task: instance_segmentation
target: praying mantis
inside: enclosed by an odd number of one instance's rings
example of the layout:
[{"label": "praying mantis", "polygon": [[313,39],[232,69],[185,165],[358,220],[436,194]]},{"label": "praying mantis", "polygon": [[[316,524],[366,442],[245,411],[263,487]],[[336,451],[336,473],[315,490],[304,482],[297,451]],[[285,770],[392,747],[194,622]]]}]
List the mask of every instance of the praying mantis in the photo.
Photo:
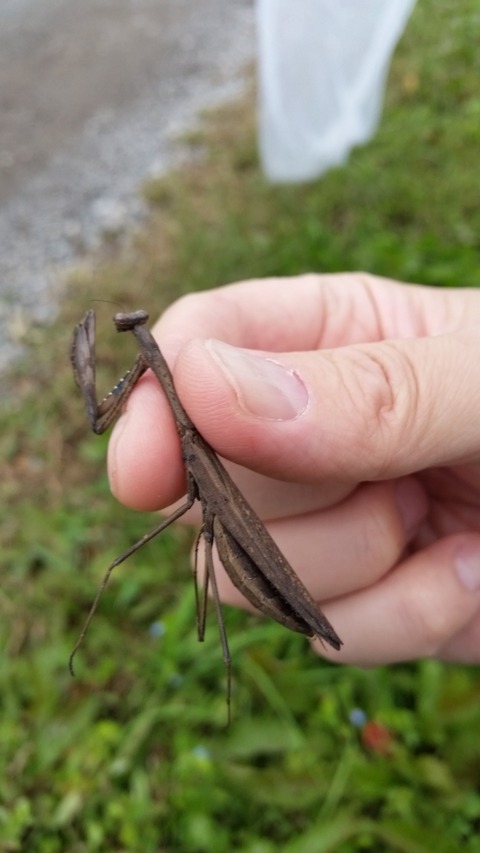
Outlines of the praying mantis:
[{"label": "praying mantis", "polygon": [[102,402],[98,404],[95,377],[95,314],[90,309],[75,329],[71,353],[74,376],[83,396],[88,419],[94,432],[101,435],[116,418],[139,378],[149,367],[162,387],[173,413],[180,442],[186,475],[187,490],[185,500],[178,508],[112,562],[107,569],[82,631],[70,657],[70,669],[73,675],[73,660],[86,634],[102,593],[114,568],[188,511],[197,500],[201,503],[202,521],[197,543],[203,537],[205,549],[205,578],[203,604],[197,606],[199,639],[203,639],[205,629],[206,591],[210,584],[220,632],[224,660],[228,675],[227,703],[230,703],[231,659],[221,611],[212,550],[215,543],[220,559],[233,584],[257,610],[293,631],[312,637],[317,637],[338,651],[343,643],[322,611],[285,558],[260,519],[237,486],[213,449],[200,434],[186,412],[176,392],[171,372],[156,341],[147,327],[148,314],[141,310],[129,313],[117,313],[113,318],[116,330],[133,332],[140,350],[133,366]]}]

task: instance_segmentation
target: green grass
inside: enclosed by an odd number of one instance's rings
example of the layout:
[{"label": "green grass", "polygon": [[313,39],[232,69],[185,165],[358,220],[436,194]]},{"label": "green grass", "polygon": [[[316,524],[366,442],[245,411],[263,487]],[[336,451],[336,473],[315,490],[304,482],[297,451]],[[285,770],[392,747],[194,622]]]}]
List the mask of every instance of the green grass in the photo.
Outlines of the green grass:
[{"label": "green grass", "polygon": [[[234,664],[234,721],[226,731],[225,676],[213,617],[203,646],[197,643],[188,554],[191,538],[184,530],[169,531],[119,568],[103,599],[72,679],[67,670],[68,656],[106,564],[147,529],[152,520],[121,508],[109,495],[104,464],[106,441],[89,434],[70,373],[67,353],[72,326],[96,297],[130,308],[147,307],[153,315],[181,293],[252,276],[360,268],[401,279],[448,286],[480,284],[480,210],[477,185],[480,133],[478,3],[423,0],[417,7],[393,63],[382,124],[373,142],[354,153],[348,165],[305,187],[271,187],[260,177],[256,159],[251,98],[206,117],[202,130],[186,142],[202,154],[193,164],[145,188],[152,217],[128,251],[109,246],[108,257],[93,273],[79,272],[72,280],[58,320],[51,329],[32,328],[25,360],[11,376],[9,403],[1,414],[0,595],[0,851],[91,851],[295,853],[330,851],[479,851],[480,693],[478,669],[427,661],[371,671],[332,667],[311,656],[304,641],[275,625],[236,611],[225,612]],[[97,305],[103,378],[107,387],[131,360],[134,342],[119,342],[109,330],[112,305]],[[375,725],[383,727],[387,749],[367,740]],[[351,720],[356,708],[364,711],[370,728],[360,730]]]}]

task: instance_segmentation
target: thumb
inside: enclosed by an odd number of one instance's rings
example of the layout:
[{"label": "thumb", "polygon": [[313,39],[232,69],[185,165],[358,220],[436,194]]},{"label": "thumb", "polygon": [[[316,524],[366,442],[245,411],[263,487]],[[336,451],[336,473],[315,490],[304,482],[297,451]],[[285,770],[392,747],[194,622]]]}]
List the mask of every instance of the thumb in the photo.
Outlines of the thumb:
[{"label": "thumb", "polygon": [[480,338],[477,328],[454,334],[413,339],[391,340],[310,352],[274,354],[236,348],[216,340],[193,340],[182,349],[175,366],[175,382],[180,396],[197,428],[220,454],[264,474],[305,482],[318,481],[319,476],[353,482],[402,476],[422,468],[468,461],[479,454],[480,394],[477,387],[477,365],[480,360]]}]

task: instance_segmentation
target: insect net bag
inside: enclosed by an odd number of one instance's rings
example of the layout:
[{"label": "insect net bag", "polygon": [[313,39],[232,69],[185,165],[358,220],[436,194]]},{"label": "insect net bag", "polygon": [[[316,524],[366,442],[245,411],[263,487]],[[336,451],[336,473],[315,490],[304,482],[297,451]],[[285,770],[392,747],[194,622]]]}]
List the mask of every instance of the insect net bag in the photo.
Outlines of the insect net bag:
[{"label": "insect net bag", "polygon": [[299,182],[313,179],[332,167],[345,162],[353,146],[366,142],[375,132],[380,117],[386,79],[393,50],[404,28],[416,0],[257,0],[256,11],[257,19],[259,84],[259,145],[264,172],[270,180],[280,182]]}]

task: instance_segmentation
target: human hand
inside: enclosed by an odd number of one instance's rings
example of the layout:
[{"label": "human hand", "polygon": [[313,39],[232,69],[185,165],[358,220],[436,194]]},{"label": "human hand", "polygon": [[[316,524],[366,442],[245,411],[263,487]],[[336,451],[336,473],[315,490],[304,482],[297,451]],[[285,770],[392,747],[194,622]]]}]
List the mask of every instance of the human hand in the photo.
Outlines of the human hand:
[{"label": "human hand", "polygon": [[[480,344],[480,292],[468,289],[448,290],[406,285],[362,274],[345,274],[251,281],[185,297],[167,309],[153,331],[171,365],[178,394],[198,430],[219,454],[236,464],[227,464],[246,497],[265,520],[271,534],[345,643],[340,653],[314,642],[315,650],[334,661],[371,665],[428,656],[467,662],[480,661],[480,392],[476,389]],[[138,383],[112,435],[108,456],[112,490],[122,502],[137,509],[152,510],[164,507],[185,493],[184,471],[174,422],[158,382],[149,372]],[[219,565],[216,575],[224,601],[246,604]]]}]

